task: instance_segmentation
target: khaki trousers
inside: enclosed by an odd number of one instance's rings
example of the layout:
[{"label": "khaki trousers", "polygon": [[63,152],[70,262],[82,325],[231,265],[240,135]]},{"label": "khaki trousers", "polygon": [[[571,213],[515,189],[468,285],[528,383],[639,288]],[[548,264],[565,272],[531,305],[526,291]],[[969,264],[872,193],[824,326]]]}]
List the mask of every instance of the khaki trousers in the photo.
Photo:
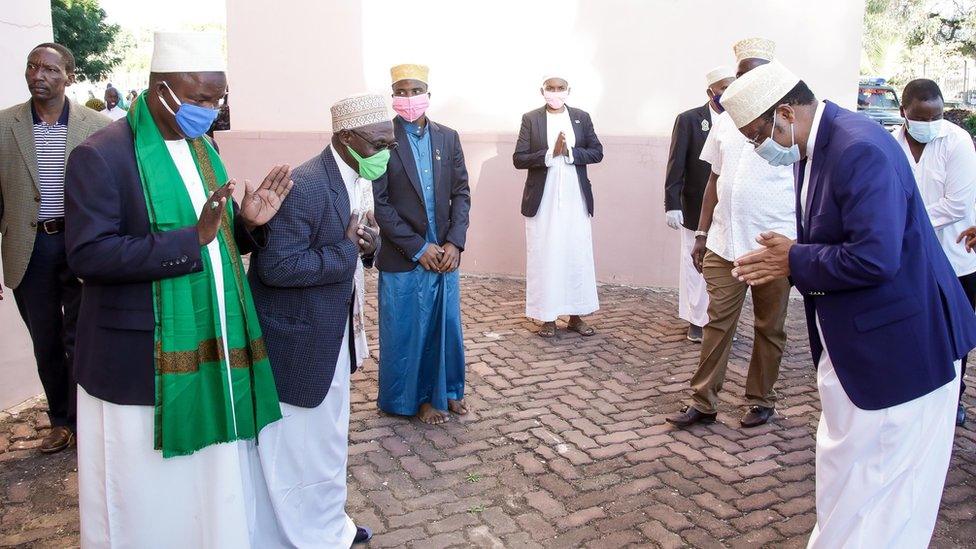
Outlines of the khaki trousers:
[{"label": "khaki trousers", "polygon": [[[718,395],[724,381],[734,334],[749,286],[732,276],[733,263],[707,250],[703,262],[703,272],[709,297],[708,322],[703,331],[703,339],[699,366],[691,381],[693,407],[704,413],[717,412]],[[776,395],[773,388],[777,379],[786,339],[784,325],[787,311],[790,287],[786,278],[751,288],[755,319],[754,344],[746,384],[746,398],[751,405],[775,407]]]}]

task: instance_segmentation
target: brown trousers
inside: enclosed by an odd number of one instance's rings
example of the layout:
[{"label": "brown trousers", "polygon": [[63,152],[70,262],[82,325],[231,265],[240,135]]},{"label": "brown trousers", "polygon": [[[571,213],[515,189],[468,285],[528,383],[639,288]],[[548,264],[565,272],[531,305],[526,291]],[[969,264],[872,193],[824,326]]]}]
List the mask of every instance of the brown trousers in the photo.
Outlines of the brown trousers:
[{"label": "brown trousers", "polygon": [[[717,412],[718,395],[724,381],[734,334],[749,286],[732,276],[733,264],[708,250],[703,261],[703,272],[709,298],[708,323],[703,330],[703,339],[699,366],[691,381],[693,407],[704,413]],[[774,385],[777,379],[786,339],[784,327],[788,304],[790,287],[787,279],[782,279],[751,288],[755,321],[754,344],[746,384],[746,398],[751,405],[774,407],[776,399]]]}]

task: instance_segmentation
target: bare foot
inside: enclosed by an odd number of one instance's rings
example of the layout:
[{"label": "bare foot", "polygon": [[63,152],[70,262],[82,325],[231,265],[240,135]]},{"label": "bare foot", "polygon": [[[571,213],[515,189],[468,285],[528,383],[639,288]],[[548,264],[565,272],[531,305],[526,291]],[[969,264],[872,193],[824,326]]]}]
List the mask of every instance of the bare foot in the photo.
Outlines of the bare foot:
[{"label": "bare foot", "polygon": [[445,423],[449,420],[449,416],[433,407],[430,403],[422,403],[416,417],[423,422],[430,425],[437,425]]},{"label": "bare foot", "polygon": [[468,410],[463,400],[454,400],[448,399],[448,408],[450,412],[459,415],[464,415],[468,413]]}]

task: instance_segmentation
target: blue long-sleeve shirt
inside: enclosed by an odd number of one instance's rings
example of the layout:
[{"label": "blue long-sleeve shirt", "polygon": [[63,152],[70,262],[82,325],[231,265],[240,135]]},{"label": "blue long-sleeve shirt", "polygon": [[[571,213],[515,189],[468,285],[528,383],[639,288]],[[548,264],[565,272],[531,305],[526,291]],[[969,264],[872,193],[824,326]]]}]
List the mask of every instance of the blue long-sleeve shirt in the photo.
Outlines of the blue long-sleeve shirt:
[{"label": "blue long-sleeve shirt", "polygon": [[413,261],[417,261],[425,252],[430,243],[437,243],[437,233],[435,221],[435,203],[434,180],[430,134],[427,130],[428,126],[426,124],[422,127],[417,124],[401,119],[404,126],[417,168],[423,196],[428,223],[428,228],[426,236],[427,244],[413,257]]}]

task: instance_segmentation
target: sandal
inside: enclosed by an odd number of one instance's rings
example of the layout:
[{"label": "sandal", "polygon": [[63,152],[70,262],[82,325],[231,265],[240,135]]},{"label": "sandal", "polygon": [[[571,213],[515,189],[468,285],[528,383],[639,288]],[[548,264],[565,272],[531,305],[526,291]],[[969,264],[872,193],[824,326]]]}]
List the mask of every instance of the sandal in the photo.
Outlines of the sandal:
[{"label": "sandal", "polygon": [[568,324],[568,329],[578,333],[582,336],[587,337],[595,335],[595,330],[591,327],[584,321],[581,319],[576,322],[572,322]]},{"label": "sandal", "polygon": [[538,332],[538,336],[545,338],[551,338],[555,336],[556,326],[554,322],[549,323],[544,323]]}]

